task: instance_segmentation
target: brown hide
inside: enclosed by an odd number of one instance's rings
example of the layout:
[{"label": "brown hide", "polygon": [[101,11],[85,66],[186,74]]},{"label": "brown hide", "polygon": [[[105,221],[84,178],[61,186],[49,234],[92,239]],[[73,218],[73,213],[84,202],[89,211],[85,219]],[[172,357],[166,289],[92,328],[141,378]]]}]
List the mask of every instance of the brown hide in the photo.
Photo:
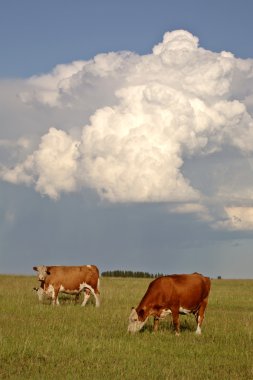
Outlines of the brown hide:
[{"label": "brown hide", "polygon": [[49,274],[45,277],[45,288],[47,289],[49,285],[53,285],[55,289],[56,288],[60,288],[61,285],[67,290],[71,291],[75,291],[79,290],[80,284],[85,283],[92,287],[95,293],[99,293],[98,286],[99,272],[97,267],[93,265],[90,266],[47,266],[47,270]]},{"label": "brown hide", "polygon": [[203,321],[205,309],[207,305],[211,283],[209,278],[197,273],[193,274],[183,274],[171,275],[160,277],[151,282],[144,296],[136,309],[139,321],[142,322],[146,321],[149,316],[154,316],[155,320],[154,329],[157,330],[159,318],[163,316],[162,312],[165,310],[171,312],[175,329],[178,334],[179,330],[179,319],[180,307],[195,315],[198,326],[197,333],[201,334],[201,325]]}]

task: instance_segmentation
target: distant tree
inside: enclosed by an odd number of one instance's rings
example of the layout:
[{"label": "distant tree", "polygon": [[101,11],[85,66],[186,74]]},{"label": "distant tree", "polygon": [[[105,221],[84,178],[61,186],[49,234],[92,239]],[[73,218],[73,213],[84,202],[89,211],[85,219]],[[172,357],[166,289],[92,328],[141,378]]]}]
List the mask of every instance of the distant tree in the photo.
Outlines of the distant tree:
[{"label": "distant tree", "polygon": [[137,271],[132,271],[118,270],[114,270],[112,271],[106,271],[101,273],[101,276],[104,277],[124,277],[133,278],[131,277],[138,278],[153,278],[158,277],[163,275],[159,273],[157,274],[152,274],[147,272]]}]

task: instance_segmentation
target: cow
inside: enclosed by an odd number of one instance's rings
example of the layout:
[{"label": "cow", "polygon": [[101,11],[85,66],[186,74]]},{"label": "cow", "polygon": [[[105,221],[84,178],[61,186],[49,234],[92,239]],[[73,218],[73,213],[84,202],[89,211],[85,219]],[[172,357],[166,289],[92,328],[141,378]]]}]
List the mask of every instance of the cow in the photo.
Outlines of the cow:
[{"label": "cow", "polygon": [[160,320],[164,319],[168,314],[172,314],[173,323],[176,335],[179,335],[180,327],[179,314],[194,314],[197,324],[196,334],[201,334],[201,328],[204,317],[205,310],[207,305],[211,284],[210,278],[204,276],[198,273],[194,273],[192,274],[176,274],[159,277],[151,282],[144,296],[136,309],[132,308],[129,319],[128,331],[132,333],[140,331],[150,316],[154,316],[154,323],[153,330],[157,331]]},{"label": "cow", "polygon": [[[41,281],[39,287],[33,287],[33,290],[37,293],[39,301],[43,301],[43,300],[45,297],[52,300],[52,293],[51,295],[48,291],[47,294],[45,290],[45,285],[44,281]],[[79,301],[80,295],[82,293],[68,293],[68,294],[74,295],[74,300],[76,304]],[[90,290],[86,289],[85,292],[87,292]]]},{"label": "cow", "polygon": [[60,292],[79,295],[84,290],[84,299],[81,306],[85,306],[91,294],[94,296],[96,308],[100,306],[99,277],[99,270],[95,265],[75,266],[46,266],[43,265],[39,266],[34,266],[33,269],[38,272],[38,279],[40,282],[40,288],[36,288],[38,296],[40,300],[46,295],[52,298],[52,305],[59,305],[58,296]]},{"label": "cow", "polygon": [[40,302],[41,300],[42,302],[44,295],[46,295],[46,294],[44,290],[44,284],[42,281],[39,287],[34,287],[33,290],[35,290],[38,296]]}]

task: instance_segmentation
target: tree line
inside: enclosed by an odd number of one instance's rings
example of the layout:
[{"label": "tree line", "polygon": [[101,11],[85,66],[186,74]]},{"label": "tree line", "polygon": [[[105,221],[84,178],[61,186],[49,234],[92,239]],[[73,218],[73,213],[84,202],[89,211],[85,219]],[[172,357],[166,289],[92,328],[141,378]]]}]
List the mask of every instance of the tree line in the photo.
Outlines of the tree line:
[{"label": "tree line", "polygon": [[164,274],[160,273],[154,274],[146,272],[140,271],[119,270],[114,270],[112,271],[105,271],[101,273],[101,276],[104,277],[123,277],[142,278],[154,278],[162,276]]}]

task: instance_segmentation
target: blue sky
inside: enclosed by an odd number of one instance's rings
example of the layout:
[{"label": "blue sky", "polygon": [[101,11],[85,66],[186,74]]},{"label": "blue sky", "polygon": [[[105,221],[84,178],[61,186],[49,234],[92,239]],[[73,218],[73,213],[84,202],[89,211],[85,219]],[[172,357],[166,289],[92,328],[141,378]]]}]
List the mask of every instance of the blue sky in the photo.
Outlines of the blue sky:
[{"label": "blue sky", "polygon": [[0,193],[0,273],[33,274],[32,266],[42,264],[96,264],[101,270],[126,269],[168,273],[199,271],[211,276],[253,278],[253,201],[252,190],[253,182],[253,93],[252,2],[211,1],[116,1],[16,1],[1,1],[0,24]]},{"label": "blue sky", "polygon": [[30,0],[19,1],[15,0],[3,1],[1,3],[0,28],[0,44],[2,48],[0,67],[0,77],[25,77],[49,71],[57,64],[70,62],[77,59],[88,59],[102,52],[125,50],[133,51],[143,54],[150,52],[154,44],[161,39],[163,34],[168,30],[185,29],[198,36],[201,42],[201,46],[214,51],[228,50],[243,58],[252,57],[252,46],[249,39],[252,34],[252,17],[253,6],[251,0],[245,0],[241,2],[232,2],[228,0],[205,2],[198,0],[189,1],[181,0],[176,2],[168,0],[148,1],[135,1],[131,0],[127,2],[114,0],[104,1],[93,1],[77,0],[73,1],[59,0],[50,1],[46,0],[42,2]]}]

